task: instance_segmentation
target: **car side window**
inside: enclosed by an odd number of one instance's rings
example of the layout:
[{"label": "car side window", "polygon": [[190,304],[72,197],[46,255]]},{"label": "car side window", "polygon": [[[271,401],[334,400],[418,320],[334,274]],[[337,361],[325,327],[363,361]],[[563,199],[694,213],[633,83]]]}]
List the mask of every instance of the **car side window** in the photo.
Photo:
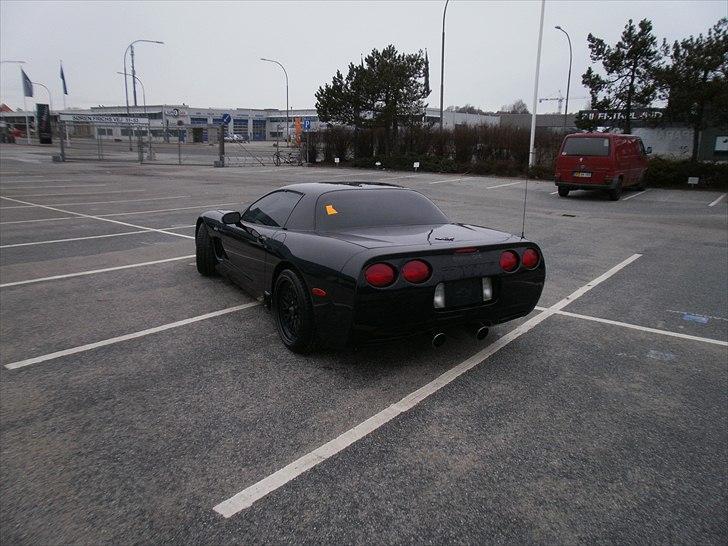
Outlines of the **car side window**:
[{"label": "car side window", "polygon": [[646,151],[642,140],[641,139],[637,139],[638,147],[639,154],[643,156],[646,155]]},{"label": "car side window", "polygon": [[277,191],[263,197],[251,205],[243,214],[242,221],[257,224],[273,227],[280,227],[284,226],[293,209],[303,195],[296,192],[286,191]]}]

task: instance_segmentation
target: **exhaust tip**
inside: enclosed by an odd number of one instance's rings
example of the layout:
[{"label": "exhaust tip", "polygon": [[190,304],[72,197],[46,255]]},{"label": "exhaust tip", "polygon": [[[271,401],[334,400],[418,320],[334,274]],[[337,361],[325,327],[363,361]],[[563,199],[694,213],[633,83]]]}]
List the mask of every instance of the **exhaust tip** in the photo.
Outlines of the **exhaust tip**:
[{"label": "exhaust tip", "polygon": [[483,340],[487,337],[489,332],[489,328],[484,326],[483,326],[479,328],[478,328],[475,333],[475,337],[478,341],[482,341]]},{"label": "exhaust tip", "polygon": [[438,348],[442,346],[447,340],[447,336],[443,333],[438,333],[433,336],[432,341],[432,345],[434,348]]}]

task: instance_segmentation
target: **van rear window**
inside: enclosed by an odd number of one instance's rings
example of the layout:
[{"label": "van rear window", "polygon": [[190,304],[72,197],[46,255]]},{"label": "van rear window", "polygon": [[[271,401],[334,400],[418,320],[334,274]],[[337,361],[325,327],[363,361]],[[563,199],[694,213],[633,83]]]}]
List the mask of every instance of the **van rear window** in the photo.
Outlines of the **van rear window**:
[{"label": "van rear window", "polygon": [[610,144],[608,138],[592,137],[585,137],[581,138],[567,138],[562,151],[562,155],[597,156],[608,156],[610,152]]}]

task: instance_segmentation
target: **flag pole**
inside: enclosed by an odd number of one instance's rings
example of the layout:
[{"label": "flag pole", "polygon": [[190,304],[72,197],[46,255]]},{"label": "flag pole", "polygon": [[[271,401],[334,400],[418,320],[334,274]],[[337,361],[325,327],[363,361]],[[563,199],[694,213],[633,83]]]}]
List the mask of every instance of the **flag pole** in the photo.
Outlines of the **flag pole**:
[{"label": "flag pole", "polygon": [[[66,107],[66,91],[67,90],[65,82],[65,75],[62,68],[62,60],[60,60],[61,70],[62,75],[63,73],[62,83],[62,87],[63,109],[65,113]],[[64,122],[65,133],[66,143],[70,145],[70,140],[68,128],[67,124]],[[61,115],[59,112],[59,123],[61,120]]]},{"label": "flag pole", "polygon": [[26,130],[27,144],[31,144],[29,121],[27,108],[27,104],[25,92],[25,82],[23,76],[23,72],[22,67],[20,67],[21,73],[21,81],[23,89],[23,96],[24,106],[23,108],[25,115]]}]

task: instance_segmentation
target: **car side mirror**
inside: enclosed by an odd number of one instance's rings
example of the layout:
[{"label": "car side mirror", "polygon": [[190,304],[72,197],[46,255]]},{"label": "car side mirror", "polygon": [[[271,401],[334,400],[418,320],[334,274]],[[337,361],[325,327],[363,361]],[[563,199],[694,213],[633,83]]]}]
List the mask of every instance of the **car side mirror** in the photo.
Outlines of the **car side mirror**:
[{"label": "car side mirror", "polygon": [[652,147],[647,147],[645,151],[646,154],[651,154],[652,152]]},{"label": "car side mirror", "polygon": [[225,224],[238,224],[241,220],[241,216],[240,212],[234,211],[225,213],[222,217],[222,222]]}]

